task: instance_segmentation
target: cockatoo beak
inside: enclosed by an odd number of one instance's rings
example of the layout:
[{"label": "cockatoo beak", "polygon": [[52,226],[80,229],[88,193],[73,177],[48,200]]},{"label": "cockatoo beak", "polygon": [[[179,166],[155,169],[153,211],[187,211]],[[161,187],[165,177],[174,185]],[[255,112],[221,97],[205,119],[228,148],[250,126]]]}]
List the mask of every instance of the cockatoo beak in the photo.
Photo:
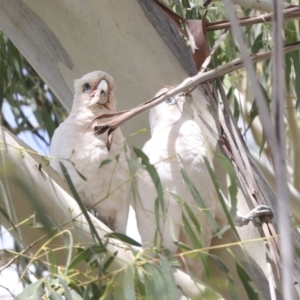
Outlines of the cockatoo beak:
[{"label": "cockatoo beak", "polygon": [[104,105],[109,101],[109,87],[108,82],[104,79],[102,79],[97,85],[95,90],[92,92],[93,98],[89,105],[92,106],[93,106],[97,104]]},{"label": "cockatoo beak", "polygon": [[103,80],[100,81],[97,87],[97,89],[99,92],[99,98],[98,103],[101,104],[106,104],[109,98],[109,87],[107,81],[103,79]]}]

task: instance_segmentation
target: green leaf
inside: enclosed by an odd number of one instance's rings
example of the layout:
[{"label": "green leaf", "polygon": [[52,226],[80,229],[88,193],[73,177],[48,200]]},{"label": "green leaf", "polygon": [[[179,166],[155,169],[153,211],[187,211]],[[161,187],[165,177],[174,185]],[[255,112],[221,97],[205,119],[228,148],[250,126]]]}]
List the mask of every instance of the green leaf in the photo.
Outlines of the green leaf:
[{"label": "green leaf", "polygon": [[[299,55],[298,51],[295,51],[291,53],[291,56],[294,68],[295,76],[295,82],[298,83],[300,82],[300,71],[299,67],[300,63]],[[295,84],[294,87],[296,92],[297,98],[297,107],[299,106],[300,102],[300,84]]]},{"label": "green leaf", "polygon": [[77,173],[81,178],[82,179],[85,181],[87,181],[86,177],[80,172],[75,168],[75,169]]},{"label": "green leaf", "polygon": [[16,231],[16,228],[14,224],[12,222],[9,215],[8,214],[5,209],[1,206],[0,207],[0,212],[7,220],[14,228]]},{"label": "green leaf", "polygon": [[142,280],[140,274],[142,273],[140,272],[135,272],[135,287],[136,295],[139,295],[140,299],[146,298],[146,290],[145,286],[143,278]]},{"label": "green leaf", "polygon": [[193,250],[191,247],[181,242],[177,241],[175,241],[174,244],[175,244],[180,248],[182,252],[187,251]]},{"label": "green leaf", "polygon": [[135,300],[136,298],[135,294],[134,275],[135,271],[132,265],[128,265],[128,266],[125,273],[123,285],[124,291],[124,295],[126,300]]},{"label": "green leaf", "polygon": [[144,278],[144,280],[147,292],[147,296],[151,299],[169,299],[167,298],[166,297],[166,287],[168,283],[166,281],[160,269],[155,265],[148,263],[147,262],[144,266],[146,272]]},{"label": "green leaf", "polygon": [[211,167],[209,162],[205,156],[204,159],[208,171],[210,175],[214,185],[222,207],[227,219],[230,226],[233,231],[239,240],[240,240],[239,234],[238,233],[233,222],[230,214],[228,211],[227,206],[220,191],[220,189],[215,175]]},{"label": "green leaf", "polygon": [[184,226],[185,230],[187,233],[191,242],[192,242],[194,248],[203,248],[202,238],[201,237],[201,242],[199,236],[197,236],[190,225],[190,224],[186,217],[184,213],[182,211],[182,219]]},{"label": "green leaf", "polygon": [[150,165],[149,159],[145,153],[141,150],[137,148],[133,147],[133,149],[137,157],[141,159],[141,164],[143,165],[143,169],[147,170],[150,176],[155,187],[157,193],[157,197],[155,200],[155,216],[157,228],[158,233],[161,235],[160,224],[160,216],[161,212],[165,212],[165,208],[164,195],[162,185],[159,176],[155,167],[151,164]]},{"label": "green leaf", "polygon": [[115,251],[106,261],[103,266],[103,272],[105,272],[109,267],[114,260],[117,255],[118,251]]},{"label": "green leaf", "polygon": [[180,205],[184,207],[190,219],[193,223],[195,227],[196,228],[198,233],[201,234],[201,230],[202,231],[199,223],[196,217],[189,204],[188,204],[183,200],[176,194],[172,193],[169,194],[171,195],[178,201]]},{"label": "green leaf", "polygon": [[[64,232],[62,235],[63,240],[68,250],[68,254],[66,264],[65,275],[68,271],[68,266],[70,263],[72,258],[73,246],[73,235],[68,232]],[[53,220],[53,226],[58,232],[62,232],[63,230],[63,228],[55,221],[57,220]]]},{"label": "green leaf", "polygon": [[136,241],[128,236],[124,234],[116,232],[111,232],[113,233],[109,233],[104,236],[107,237],[115,238],[126,243],[134,246],[141,247],[141,244]]},{"label": "green leaf", "polygon": [[1,205],[0,207],[0,211],[3,215],[9,222],[13,227],[16,231],[17,230],[15,226],[12,221],[11,203],[13,202],[9,201],[8,197],[3,184],[1,180],[0,181],[0,196],[5,205],[6,211]]},{"label": "green leaf", "polygon": [[237,210],[237,200],[238,186],[238,182],[235,171],[232,165],[227,158],[226,158],[222,155],[217,155],[218,159],[220,160],[226,171],[229,176],[230,180],[229,192],[230,198],[231,202],[230,200],[231,205],[230,214],[233,218],[236,216]]},{"label": "green leaf", "polygon": [[82,249],[79,248],[78,251],[79,253],[74,258],[71,262],[68,267],[69,270],[73,269],[77,264],[84,261],[86,262],[90,260],[92,256],[98,254],[102,253],[106,253],[106,249],[101,245],[94,245],[90,247],[82,250]]},{"label": "green leaf", "polygon": [[214,261],[220,271],[221,271],[228,274],[229,273],[229,269],[227,267],[220,258],[215,255],[214,255],[210,253],[208,254],[210,258]]},{"label": "green leaf", "polygon": [[209,210],[206,206],[199,192],[193,182],[190,178],[186,172],[182,167],[180,170],[184,181],[194,199],[198,204],[200,208],[202,208],[205,213],[206,214],[211,225],[214,231],[218,231],[219,229],[219,227],[214,218],[211,214]]},{"label": "green leaf", "polygon": [[84,300],[84,298],[74,290],[72,290],[70,291],[72,298],[70,299],[75,300]]},{"label": "green leaf", "polygon": [[75,188],[70,176],[69,175],[66,168],[63,164],[64,163],[59,162],[63,175],[67,182],[74,197],[74,198],[78,204],[89,225],[91,231],[92,237],[96,237],[97,240],[104,249],[105,249],[105,247],[102,242],[100,237],[99,236],[97,231],[90,218],[82,201],[80,197]]},{"label": "green leaf", "polygon": [[[154,206],[155,217],[156,225],[156,231],[160,236],[161,237],[162,237],[162,233],[160,224],[160,220],[161,216],[160,218],[161,213],[160,213],[158,197],[155,199]],[[155,244],[157,244],[157,239],[155,239]]]},{"label": "green leaf", "polygon": [[146,167],[137,161],[129,158],[128,159],[129,164],[137,168],[138,169],[142,169],[146,170]]},{"label": "green leaf", "polygon": [[259,155],[261,155],[264,149],[266,141],[265,136],[264,134],[262,137],[262,139],[259,150]]},{"label": "green leaf", "polygon": [[58,292],[51,290],[53,291],[51,291],[49,296],[50,300],[64,300],[64,299],[61,294],[57,293]]},{"label": "green leaf", "polygon": [[54,252],[53,253],[52,249],[48,248],[48,254],[47,252],[49,262],[50,264],[50,273],[53,274],[57,274],[57,268]]},{"label": "green leaf", "polygon": [[[252,121],[257,115],[258,117],[258,110],[257,101],[258,100],[254,99],[251,109],[250,110],[249,117]],[[271,101],[268,94],[266,90],[261,82],[258,82],[259,84],[264,97],[264,99],[269,109]]]},{"label": "green leaf", "polygon": [[98,300],[100,296],[104,295],[103,294],[103,289],[102,285],[96,285],[95,283],[91,283],[92,289],[92,295],[90,299],[93,300]]},{"label": "green leaf", "polygon": [[291,92],[290,87],[291,78],[292,66],[292,60],[290,52],[289,54],[288,52],[285,56],[285,67],[286,65],[285,74],[285,82],[287,90],[287,91]]},{"label": "green leaf", "polygon": [[72,300],[73,298],[69,289],[68,286],[67,282],[65,281],[66,280],[58,276],[57,279],[58,277],[59,282],[63,288],[64,292],[64,296],[65,300]]},{"label": "green leaf", "polygon": [[294,250],[298,258],[300,259],[300,249],[298,247],[294,246]]},{"label": "green leaf", "polygon": [[90,300],[91,286],[89,283],[85,288],[84,290],[83,297],[84,300]]},{"label": "green leaf", "polygon": [[133,149],[137,157],[141,159],[142,165],[145,167],[149,174],[153,182],[156,189],[158,195],[158,199],[161,209],[163,212],[165,211],[164,196],[163,190],[159,176],[155,167],[151,164],[150,165],[149,159],[145,153],[141,150],[137,148],[133,147]]},{"label": "green leaf", "polygon": [[16,300],[23,300],[28,299],[37,292],[37,290],[41,287],[45,280],[45,278],[43,278],[31,284],[26,287],[25,288],[15,299]]},{"label": "green leaf", "polygon": [[263,39],[264,32],[261,32],[256,38],[252,46],[252,53],[256,53],[260,51],[263,47],[264,46]]},{"label": "green leaf", "polygon": [[114,160],[108,159],[104,159],[106,160],[101,161],[99,168],[100,168],[112,162]]},{"label": "green leaf", "polygon": [[239,263],[235,262],[236,267],[238,275],[245,289],[248,296],[248,299],[255,300],[259,300],[259,297],[257,292],[255,291],[254,290],[250,283],[252,282],[251,278],[250,277],[244,269]]},{"label": "green leaf", "polygon": [[178,298],[177,285],[175,281],[174,275],[174,271],[172,266],[169,261],[165,256],[161,255],[159,255],[160,261],[160,265],[161,271],[164,275],[164,277],[167,283],[166,287],[166,299],[176,299]]},{"label": "green leaf", "polygon": [[111,277],[111,278],[107,284],[103,293],[102,294],[100,299],[98,300],[104,300],[109,299],[109,294],[110,296],[111,290],[112,292],[115,286],[115,280],[116,274],[113,274]]},{"label": "green leaf", "polygon": [[[233,300],[240,300],[240,299],[237,295],[236,289],[236,285],[232,278],[230,277],[228,277],[228,290],[230,295],[230,299]],[[249,300],[252,300],[250,297]]]}]

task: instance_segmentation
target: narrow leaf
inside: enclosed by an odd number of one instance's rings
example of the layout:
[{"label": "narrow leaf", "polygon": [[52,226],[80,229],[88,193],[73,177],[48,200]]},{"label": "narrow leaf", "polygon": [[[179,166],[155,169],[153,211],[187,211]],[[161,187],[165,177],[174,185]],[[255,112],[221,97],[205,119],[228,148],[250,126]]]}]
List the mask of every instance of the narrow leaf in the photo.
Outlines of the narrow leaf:
[{"label": "narrow leaf", "polygon": [[203,209],[207,216],[214,231],[218,231],[219,229],[219,227],[215,220],[212,216],[209,210],[206,206],[199,192],[193,182],[190,178],[186,172],[182,167],[181,169],[181,173],[184,181],[187,187],[189,188],[190,192],[194,199],[202,209]]},{"label": "narrow leaf", "polygon": [[149,159],[145,153],[141,150],[137,148],[133,147],[133,149],[138,158],[140,158],[142,162],[142,166],[143,164],[146,168],[153,182],[157,192],[158,196],[159,203],[163,212],[165,211],[165,207],[164,200],[163,190],[159,176],[155,167],[151,164],[150,165]]},{"label": "narrow leaf", "polygon": [[110,159],[106,159],[102,161],[101,162],[99,168],[100,168],[112,162],[112,160]]},{"label": "narrow leaf", "polygon": [[90,227],[91,232],[93,237],[96,237],[97,241],[105,248],[99,236],[97,231],[90,218],[82,201],[74,186],[74,185],[69,175],[65,166],[60,162],[60,164],[59,162],[63,174],[66,180],[75,199],[82,211],[82,212],[86,219]]},{"label": "narrow leaf", "polygon": [[113,233],[109,233],[104,236],[107,237],[115,238],[126,243],[134,246],[141,247],[141,244],[136,241],[128,236],[124,234],[116,232],[111,232]]},{"label": "narrow leaf", "polygon": [[259,300],[259,297],[257,292],[255,291],[254,290],[250,283],[252,282],[251,278],[240,264],[236,262],[236,266],[237,272],[242,283],[247,293],[248,297],[248,299],[255,300]]},{"label": "narrow leaf", "polygon": [[123,286],[124,288],[124,295],[126,300],[134,300],[136,299],[135,294],[134,275],[135,272],[133,266],[131,265],[130,264],[127,268],[125,273]]}]

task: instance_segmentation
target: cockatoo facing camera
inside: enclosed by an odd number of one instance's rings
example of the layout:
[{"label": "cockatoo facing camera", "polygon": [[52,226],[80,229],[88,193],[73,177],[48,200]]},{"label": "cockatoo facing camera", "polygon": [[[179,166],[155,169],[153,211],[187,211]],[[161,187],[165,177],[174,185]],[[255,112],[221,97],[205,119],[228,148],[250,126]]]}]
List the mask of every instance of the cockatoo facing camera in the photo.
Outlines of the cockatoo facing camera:
[{"label": "cockatoo facing camera", "polygon": [[[99,125],[101,121],[96,121],[91,127],[90,125],[93,120],[100,115],[115,112],[114,83],[113,78],[105,72],[99,71],[95,71],[84,75],[81,79],[75,80],[74,84],[75,92],[72,109],[66,120],[56,129],[52,138],[50,149],[50,155],[55,158],[51,160],[50,165],[58,172],[63,175],[59,164],[60,161],[64,164],[81,199],[88,209],[92,208],[98,218],[114,231],[125,233],[129,208],[130,178],[123,148],[124,142],[124,138],[120,129],[115,130],[110,150],[106,147],[107,137],[107,133],[94,136],[94,126]],[[79,171],[86,179],[86,181],[78,175]],[[103,161],[107,161],[111,161],[100,166]],[[114,158],[119,154],[119,159]]]}]

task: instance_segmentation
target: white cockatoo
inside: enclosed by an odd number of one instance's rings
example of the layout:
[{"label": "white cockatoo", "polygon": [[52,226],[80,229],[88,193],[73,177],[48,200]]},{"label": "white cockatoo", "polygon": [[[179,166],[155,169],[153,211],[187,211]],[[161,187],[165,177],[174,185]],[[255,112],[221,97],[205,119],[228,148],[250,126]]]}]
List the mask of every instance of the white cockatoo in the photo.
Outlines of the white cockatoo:
[{"label": "white cockatoo", "polygon": [[[124,151],[124,138],[120,129],[115,129],[110,149],[107,149],[107,133],[101,134],[96,136],[94,133],[94,127],[100,124],[100,121],[96,121],[90,126],[93,120],[100,115],[115,112],[114,83],[113,78],[107,73],[100,71],[95,71],[85,75],[74,82],[75,93],[71,112],[67,118],[55,131],[51,141],[50,154],[52,157],[50,164],[54,169],[62,175],[62,172],[59,164],[60,160],[64,165],[75,187],[87,209],[92,209],[95,215],[105,224],[111,229],[117,232],[125,233],[128,216],[130,199],[129,195],[131,183]],[[84,176],[86,180],[79,176],[78,172]],[[119,155],[118,159],[115,158]]]},{"label": "white cockatoo", "polygon": [[[148,156],[150,164],[154,165],[159,176],[164,193],[164,199],[165,211],[159,211],[159,223],[156,217],[158,193],[149,173],[144,169],[137,173],[137,194],[135,198],[135,208],[139,233],[140,233],[143,247],[159,247],[167,248],[173,255],[179,251],[176,241],[181,242],[193,248],[209,247],[212,239],[214,225],[212,219],[220,226],[224,226],[227,221],[212,181],[205,164],[204,158],[208,154],[200,128],[194,120],[194,112],[192,106],[192,97],[188,94],[180,94],[171,98],[151,109],[149,118],[151,131],[151,139],[143,146],[143,152]],[[196,278],[201,279],[203,270],[200,259],[186,258],[181,268],[186,269]],[[183,169],[191,180],[201,196],[206,208],[202,209],[194,198],[183,177],[181,169]],[[257,215],[252,212],[245,218],[238,213],[235,220],[237,225],[241,226],[249,223]],[[193,244],[185,227],[183,219],[182,211],[199,243],[198,245]],[[181,200],[185,201],[189,206],[201,228],[201,230],[181,203]],[[263,206],[256,209],[258,215],[271,214],[268,207]],[[164,88],[155,95],[158,96],[167,90]]]}]

